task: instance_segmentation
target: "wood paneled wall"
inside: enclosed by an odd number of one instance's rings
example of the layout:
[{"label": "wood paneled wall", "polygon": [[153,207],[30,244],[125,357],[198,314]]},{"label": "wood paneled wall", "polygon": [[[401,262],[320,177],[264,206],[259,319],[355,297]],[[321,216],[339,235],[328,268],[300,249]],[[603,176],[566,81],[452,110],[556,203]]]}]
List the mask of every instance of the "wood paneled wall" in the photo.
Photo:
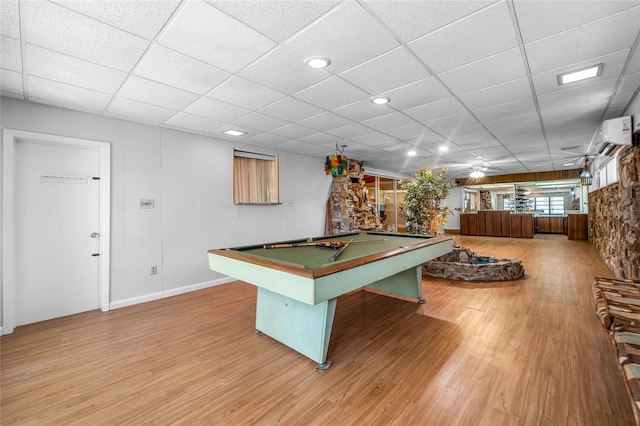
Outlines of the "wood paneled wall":
[{"label": "wood paneled wall", "polygon": [[573,170],[551,171],[547,172],[525,173],[504,175],[492,176],[485,176],[478,179],[474,178],[456,179],[456,184],[459,186],[463,186],[485,184],[510,183],[528,182],[561,179],[577,179],[580,173],[580,169],[571,169]]}]

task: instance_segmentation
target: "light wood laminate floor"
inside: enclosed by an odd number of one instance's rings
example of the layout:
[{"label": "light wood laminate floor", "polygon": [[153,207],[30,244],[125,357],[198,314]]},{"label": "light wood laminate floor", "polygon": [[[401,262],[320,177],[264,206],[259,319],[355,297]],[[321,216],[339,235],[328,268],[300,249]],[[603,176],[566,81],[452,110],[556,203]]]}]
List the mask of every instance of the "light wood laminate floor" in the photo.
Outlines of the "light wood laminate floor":
[{"label": "light wood laminate floor", "polygon": [[314,371],[315,363],[266,336],[254,333],[255,287],[239,282],[103,313],[96,311],[25,326],[1,338],[1,424],[101,425],[181,424],[402,425],[612,425],[634,425],[633,416],[608,338],[595,316],[590,286],[594,275],[612,276],[589,242],[571,241],[561,235],[539,235],[532,239],[455,236],[458,242],[480,254],[522,259],[527,273],[523,280],[494,283],[468,283],[429,278],[423,280],[424,305],[359,291],[339,298],[329,353],[333,366],[324,373]]}]

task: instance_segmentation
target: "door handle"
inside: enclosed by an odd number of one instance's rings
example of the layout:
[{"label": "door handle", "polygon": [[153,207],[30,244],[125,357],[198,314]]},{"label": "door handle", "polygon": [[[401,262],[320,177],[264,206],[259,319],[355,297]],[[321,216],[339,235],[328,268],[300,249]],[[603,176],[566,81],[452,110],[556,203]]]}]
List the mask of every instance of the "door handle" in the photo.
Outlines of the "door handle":
[{"label": "door handle", "polygon": [[101,255],[99,253],[95,253],[90,256],[97,257]]},{"label": "door handle", "polygon": [[99,238],[100,234],[96,232],[94,232],[90,234],[91,238]]}]

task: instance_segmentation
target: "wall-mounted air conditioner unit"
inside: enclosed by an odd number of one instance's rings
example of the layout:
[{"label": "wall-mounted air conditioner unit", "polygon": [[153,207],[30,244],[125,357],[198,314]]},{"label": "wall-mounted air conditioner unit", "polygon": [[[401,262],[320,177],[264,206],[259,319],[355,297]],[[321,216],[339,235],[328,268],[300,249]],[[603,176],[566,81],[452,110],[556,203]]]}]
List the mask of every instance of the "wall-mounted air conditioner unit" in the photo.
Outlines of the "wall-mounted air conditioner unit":
[{"label": "wall-mounted air conditioner unit", "polygon": [[612,156],[623,146],[632,144],[631,133],[631,116],[625,116],[613,119],[605,120],[602,124],[602,129],[603,143],[598,152],[601,155],[605,155]]}]

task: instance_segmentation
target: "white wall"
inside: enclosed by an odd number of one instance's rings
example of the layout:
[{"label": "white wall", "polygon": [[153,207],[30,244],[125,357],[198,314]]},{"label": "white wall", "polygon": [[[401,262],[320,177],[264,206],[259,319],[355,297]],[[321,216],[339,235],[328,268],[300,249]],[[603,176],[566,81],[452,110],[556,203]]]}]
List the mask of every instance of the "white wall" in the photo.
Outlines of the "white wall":
[{"label": "white wall", "polygon": [[[331,180],[324,172],[322,159],[278,151],[217,139],[6,98],[1,99],[0,123],[1,127],[111,142],[112,148],[111,169],[111,304],[116,307],[156,298],[189,286],[208,285],[226,281],[225,277],[209,270],[206,253],[208,249],[320,235],[324,232],[325,205]],[[234,206],[232,198],[232,155],[233,147],[280,155],[280,190],[282,206]],[[138,198],[155,198],[155,210],[138,209]],[[158,275],[150,275],[150,265],[158,265]]]}]

